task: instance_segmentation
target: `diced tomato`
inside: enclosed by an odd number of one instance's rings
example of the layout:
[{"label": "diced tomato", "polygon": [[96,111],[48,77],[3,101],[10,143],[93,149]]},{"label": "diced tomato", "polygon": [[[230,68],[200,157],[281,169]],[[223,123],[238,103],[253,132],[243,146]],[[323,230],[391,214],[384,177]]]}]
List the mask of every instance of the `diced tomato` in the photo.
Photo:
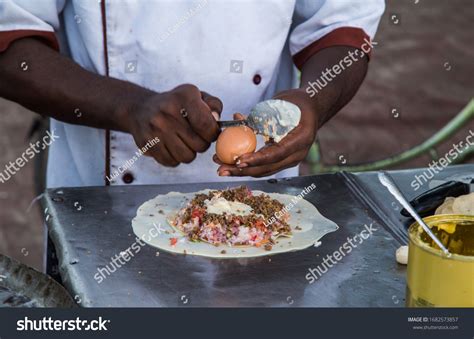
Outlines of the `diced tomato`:
[{"label": "diced tomato", "polygon": [[198,217],[200,222],[201,220],[203,215],[203,211],[201,209],[197,209],[197,208],[193,210],[191,214],[192,218]]},{"label": "diced tomato", "polygon": [[254,244],[256,247],[260,247],[260,246],[265,244],[270,240],[266,239],[262,239],[261,241]]},{"label": "diced tomato", "polygon": [[171,246],[175,246],[178,240],[177,238],[170,238],[170,244]]},{"label": "diced tomato", "polygon": [[258,229],[265,229],[265,224],[263,220],[259,219],[255,221],[255,227]]}]

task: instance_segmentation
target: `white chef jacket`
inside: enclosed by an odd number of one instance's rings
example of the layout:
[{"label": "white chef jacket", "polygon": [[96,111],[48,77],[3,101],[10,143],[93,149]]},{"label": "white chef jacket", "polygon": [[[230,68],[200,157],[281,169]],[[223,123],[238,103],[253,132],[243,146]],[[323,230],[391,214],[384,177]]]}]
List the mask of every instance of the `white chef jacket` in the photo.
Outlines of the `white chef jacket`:
[{"label": "white chef jacket", "polygon": [[[190,83],[222,100],[224,107],[221,119],[230,120],[234,112],[248,113],[252,106],[282,90],[298,86],[295,65],[301,67],[307,59],[325,47],[337,45],[360,47],[365,40],[373,38],[384,8],[383,0],[154,0],[0,0],[0,52],[5,51],[13,40],[33,35],[72,59],[91,72],[132,82],[158,92],[167,91],[181,84]],[[47,187],[141,184],[207,182],[231,179],[216,175],[217,165],[211,160],[215,150],[214,146],[197,157],[191,164],[182,164],[175,168],[164,167],[150,157],[143,156],[131,162],[138,148],[129,134],[68,124],[51,119],[51,128],[60,138],[49,147]],[[298,167],[279,172],[276,177],[297,175]],[[89,114],[78,107],[74,113],[79,121],[82,114]],[[106,179],[118,174],[110,183]]]}]

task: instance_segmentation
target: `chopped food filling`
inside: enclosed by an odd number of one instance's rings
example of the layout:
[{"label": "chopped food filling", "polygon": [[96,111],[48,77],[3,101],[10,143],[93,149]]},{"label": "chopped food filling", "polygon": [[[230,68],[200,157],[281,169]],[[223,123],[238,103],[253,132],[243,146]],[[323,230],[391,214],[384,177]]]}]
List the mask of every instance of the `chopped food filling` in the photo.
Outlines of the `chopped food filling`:
[{"label": "chopped food filling", "polygon": [[[287,222],[289,218],[289,213],[281,213],[285,210],[283,204],[266,194],[253,195],[251,190],[244,186],[223,190],[213,190],[207,194],[199,193],[171,220],[172,225],[182,232],[192,241],[204,241],[217,246],[223,244],[231,246],[240,245],[262,247],[266,250],[270,250],[278,237],[291,236],[291,228]],[[278,219],[274,218],[276,214],[281,215]]]}]

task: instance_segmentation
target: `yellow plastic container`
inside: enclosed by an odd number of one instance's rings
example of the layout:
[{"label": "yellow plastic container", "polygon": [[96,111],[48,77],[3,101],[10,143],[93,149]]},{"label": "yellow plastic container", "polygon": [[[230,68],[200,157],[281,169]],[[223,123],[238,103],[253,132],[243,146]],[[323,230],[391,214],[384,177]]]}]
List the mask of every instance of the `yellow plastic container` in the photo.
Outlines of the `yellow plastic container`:
[{"label": "yellow plastic container", "polygon": [[418,223],[412,224],[409,229],[409,254],[408,261],[406,306],[411,307],[474,307],[474,216],[456,215],[437,215],[424,218],[425,222],[448,249],[452,254],[449,258],[442,252]]}]

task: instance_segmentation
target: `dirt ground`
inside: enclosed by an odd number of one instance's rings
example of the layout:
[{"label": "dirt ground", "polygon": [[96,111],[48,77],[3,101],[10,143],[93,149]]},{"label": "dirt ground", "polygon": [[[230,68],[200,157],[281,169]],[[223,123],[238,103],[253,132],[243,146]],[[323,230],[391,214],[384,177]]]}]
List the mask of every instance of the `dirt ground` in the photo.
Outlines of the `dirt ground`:
[{"label": "dirt ground", "polygon": [[[387,8],[375,40],[378,44],[374,50],[367,79],[353,101],[319,132],[324,163],[337,164],[341,155],[351,164],[378,160],[410,148],[420,143],[440,129],[462,109],[473,96],[474,82],[474,31],[471,26],[474,21],[474,8],[470,0],[418,0],[387,1]],[[29,163],[6,184],[0,184],[0,252],[8,255],[36,268],[41,268],[43,245],[43,226],[38,203],[27,213],[27,209],[34,196],[33,163]],[[13,103],[0,99],[0,139],[3,147],[0,156],[0,171],[10,161],[16,159],[28,146],[28,132],[35,115]],[[438,149],[440,156],[451,148],[451,143],[465,138],[470,128],[474,131],[474,120],[449,142]],[[426,166],[431,160],[427,155],[397,167],[415,167]]]},{"label": "dirt ground", "polygon": [[[34,163],[30,161],[9,180],[4,183],[0,183],[0,253],[5,254],[34,267],[40,269],[42,264],[43,246],[43,226],[38,203],[34,204],[29,211],[28,207],[35,196],[34,181]],[[0,157],[0,171],[4,170],[6,164],[20,156],[28,146],[29,142],[28,138],[29,130],[36,115],[13,103],[0,99],[0,135],[2,150]]]},{"label": "dirt ground", "polygon": [[[471,2],[463,0],[444,1],[440,0],[421,1],[416,4],[412,1],[386,1],[387,8],[375,39],[378,43],[374,50],[367,78],[353,101],[321,130],[320,137],[323,153],[324,162],[337,164],[340,155],[344,155],[348,163],[360,163],[377,160],[408,149],[427,139],[454,117],[474,96],[474,48],[472,44],[474,40],[474,31],[471,26],[474,19],[474,8]],[[428,155],[397,167],[417,167],[426,165],[431,161]],[[474,129],[474,120],[470,125],[460,131],[451,141],[463,140],[468,134],[469,129]],[[438,149],[438,154],[442,155],[453,146],[448,142]]]}]

